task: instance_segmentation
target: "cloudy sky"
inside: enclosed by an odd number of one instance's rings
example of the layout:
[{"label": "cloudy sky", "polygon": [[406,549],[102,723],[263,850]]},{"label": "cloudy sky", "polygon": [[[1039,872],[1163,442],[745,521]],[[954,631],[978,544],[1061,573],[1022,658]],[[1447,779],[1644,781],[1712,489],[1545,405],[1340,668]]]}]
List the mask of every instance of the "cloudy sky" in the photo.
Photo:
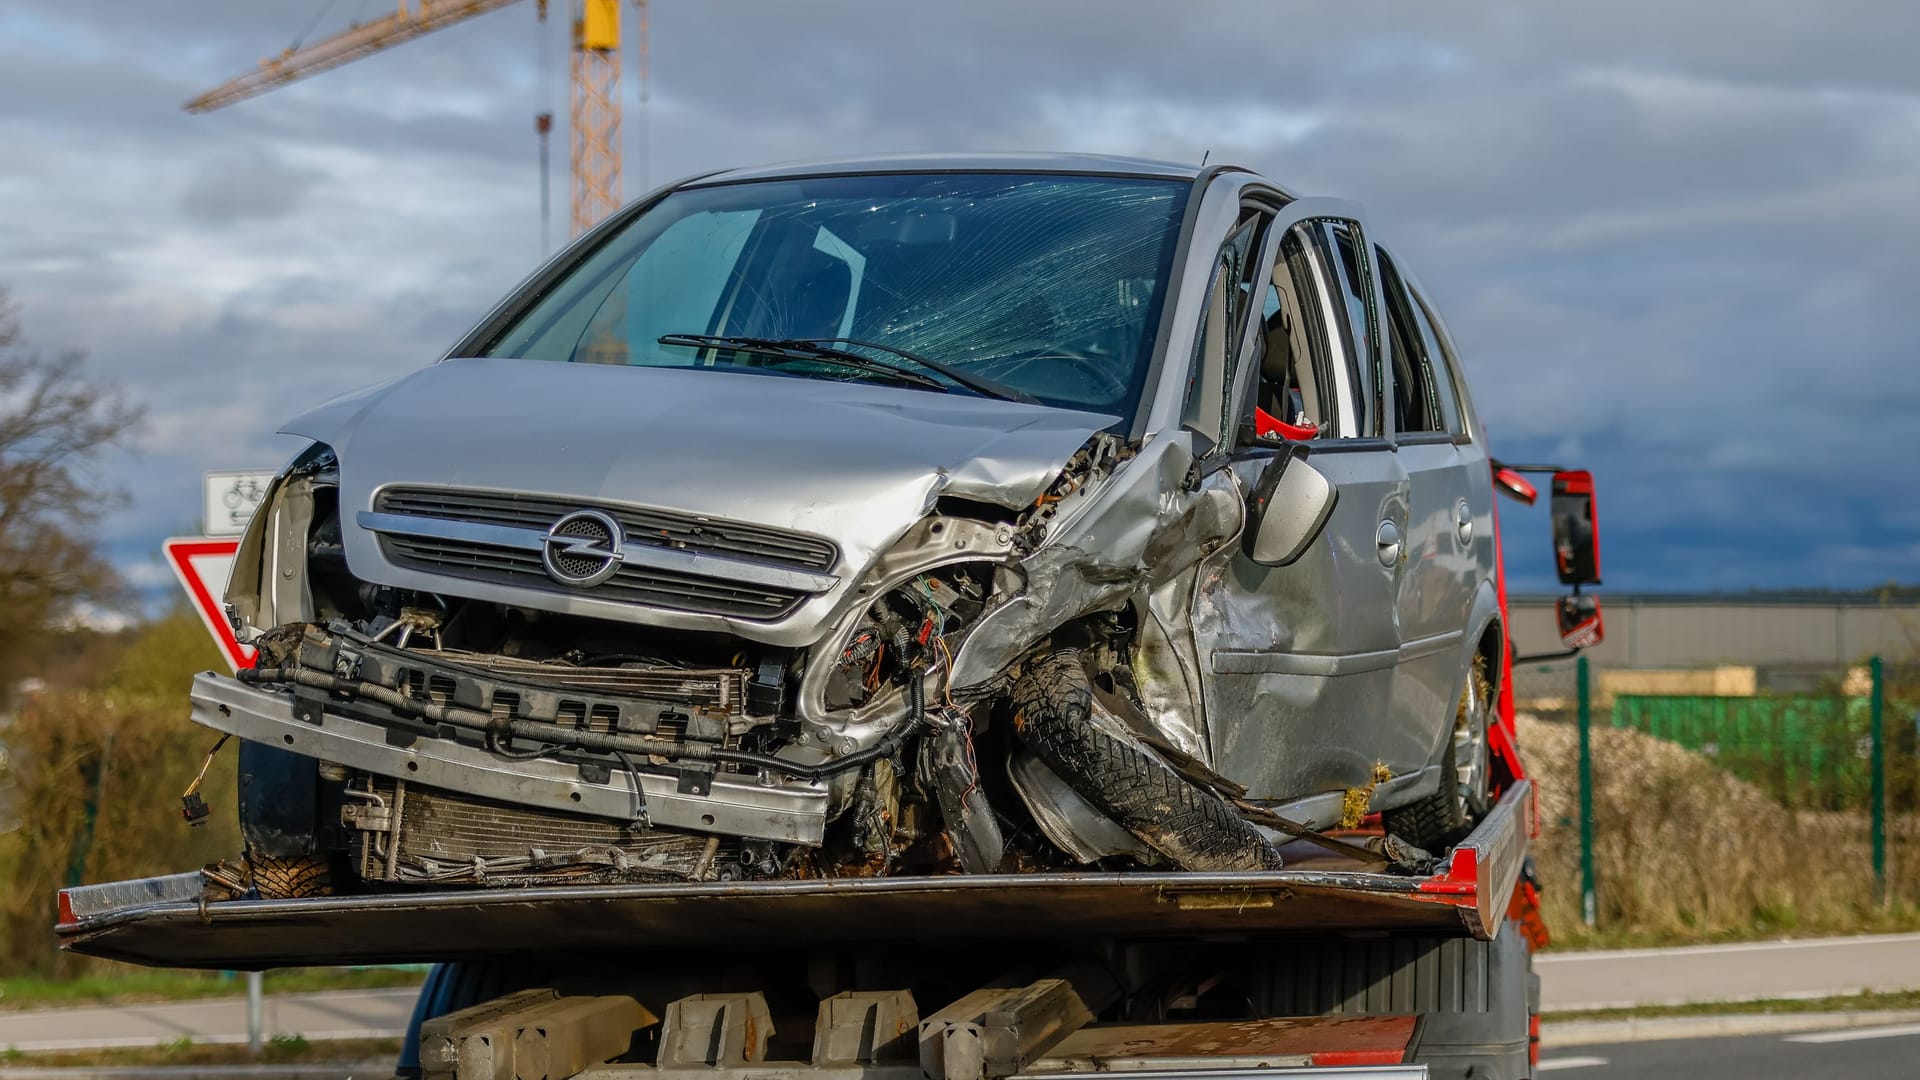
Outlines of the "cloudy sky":
[{"label": "cloudy sky", "polygon": [[[1589,465],[1600,481],[1608,588],[1621,591],[1865,586],[1920,578],[1920,356],[1920,6],[1901,0],[1406,4],[653,0],[653,94],[642,141],[629,77],[628,189],[713,167],[867,151],[1062,149],[1248,164],[1299,191],[1361,200],[1449,317],[1498,455]],[[270,432],[309,402],[428,363],[540,258],[533,114],[565,111],[563,86],[541,78],[541,37],[528,2],[209,116],[187,116],[180,103],[284,47],[392,10],[391,0],[9,0],[0,6],[0,274],[39,345],[85,348],[95,377],[124,383],[149,411],[133,450],[101,473],[133,498],[106,526],[107,545],[150,596],[170,588],[155,545],[195,527],[202,469],[279,464],[298,444]],[[1545,518],[1508,516],[1508,544],[1523,586],[1547,587]],[[557,19],[547,42],[556,76],[566,68]],[[556,169],[556,222],[565,223],[564,173]]]}]

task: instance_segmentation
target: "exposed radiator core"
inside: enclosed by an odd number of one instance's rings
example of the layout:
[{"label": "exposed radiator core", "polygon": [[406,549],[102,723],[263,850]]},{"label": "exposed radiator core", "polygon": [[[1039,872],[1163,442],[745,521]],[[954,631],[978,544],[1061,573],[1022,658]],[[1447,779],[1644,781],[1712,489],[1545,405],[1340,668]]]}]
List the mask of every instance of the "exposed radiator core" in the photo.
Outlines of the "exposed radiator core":
[{"label": "exposed radiator core", "polygon": [[363,881],[426,885],[476,884],[503,886],[560,883],[670,881],[712,876],[716,868],[737,862],[737,841],[583,816],[552,813],[364,774],[352,781],[341,819],[352,835],[351,857]]}]

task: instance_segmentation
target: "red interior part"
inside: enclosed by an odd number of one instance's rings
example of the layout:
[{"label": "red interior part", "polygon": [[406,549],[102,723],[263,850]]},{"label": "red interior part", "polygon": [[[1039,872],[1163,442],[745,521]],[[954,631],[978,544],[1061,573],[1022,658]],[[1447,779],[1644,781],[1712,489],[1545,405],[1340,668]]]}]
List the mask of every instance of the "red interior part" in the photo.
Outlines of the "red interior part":
[{"label": "red interior part", "polygon": [[1278,436],[1289,440],[1302,441],[1314,439],[1319,435],[1318,425],[1298,425],[1284,422],[1256,406],[1255,427],[1257,436]]}]

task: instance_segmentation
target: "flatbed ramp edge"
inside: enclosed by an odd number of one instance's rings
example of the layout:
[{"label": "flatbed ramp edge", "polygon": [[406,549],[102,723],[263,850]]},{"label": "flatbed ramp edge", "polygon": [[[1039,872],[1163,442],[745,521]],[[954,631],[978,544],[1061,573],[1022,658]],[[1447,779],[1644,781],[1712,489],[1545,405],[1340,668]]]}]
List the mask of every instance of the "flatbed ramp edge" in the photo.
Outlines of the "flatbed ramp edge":
[{"label": "flatbed ramp edge", "polygon": [[200,872],[62,889],[56,930],[64,950],[142,964],[230,970],[278,966],[447,961],[478,958],[513,950],[603,950],[666,937],[685,947],[720,941],[736,947],[789,940],[799,925],[813,944],[1086,938],[1148,938],[1342,932],[1418,931],[1492,939],[1507,912],[1534,828],[1532,787],[1525,780],[1510,787],[1472,835],[1445,854],[1433,874],[1414,876],[1310,867],[1261,873],[1076,873],[687,883],[389,893],[274,900],[203,901]]}]

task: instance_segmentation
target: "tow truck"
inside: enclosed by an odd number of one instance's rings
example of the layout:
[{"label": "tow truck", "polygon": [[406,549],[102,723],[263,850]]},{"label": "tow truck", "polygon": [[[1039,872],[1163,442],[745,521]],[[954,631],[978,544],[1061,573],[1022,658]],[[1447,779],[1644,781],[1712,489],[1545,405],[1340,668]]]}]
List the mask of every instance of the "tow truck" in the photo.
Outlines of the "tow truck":
[{"label": "tow truck", "polygon": [[[1378,821],[1294,839],[1278,872],[1070,873],[616,885],[209,901],[204,871],[66,888],[59,893],[57,934],[64,950],[147,965],[242,971],[298,965],[432,963],[401,1055],[400,1075],[456,1080],[637,1080],[723,1076],[740,1080],[979,1080],[1124,1072],[1141,1080],[1261,1080],[1293,1076],[1528,1078],[1538,1060],[1538,986],[1530,956],[1549,942],[1527,849],[1539,826],[1534,789],[1517,753],[1510,679],[1502,677],[1495,745],[1498,801],[1472,833],[1419,876],[1386,870]],[[1592,510],[1591,475],[1543,466],[1497,466],[1496,488],[1516,499],[1534,501],[1523,472],[1553,471],[1555,548],[1564,577],[1593,579]],[[1577,593],[1559,606],[1563,641],[1571,651],[1601,636],[1597,599]]]},{"label": "tow truck", "polygon": [[[969,161],[784,166],[681,184],[616,216],[541,271],[440,364],[312,411],[288,427],[311,439],[250,524],[226,600],[270,663],[194,683],[193,721],[242,743],[244,865],[64,890],[56,932],[67,950],[145,964],[232,970],[315,964],[431,963],[399,1072],[448,1080],[725,1076],[742,1080],[983,1080],[1125,1071],[1156,1077],[1529,1077],[1538,1040],[1531,952],[1547,942],[1527,855],[1538,812],[1515,739],[1504,571],[1478,427],[1438,330],[1348,204],[1294,197],[1244,171],[1105,160]],[[1563,645],[1574,650],[1600,638],[1592,477],[1581,471],[1491,463],[1493,490],[1532,503],[1528,473],[1550,472]],[[744,253],[690,315],[651,292],[696,254]],[[849,337],[857,315],[887,334],[920,326],[941,356],[993,359],[995,379],[888,340]],[[737,245],[664,241],[675,218],[751,226]],[[664,710],[632,685],[704,680],[727,692]],[[1164,624],[1212,634],[1192,686]],[[628,319],[596,267],[625,258],[637,275]],[[665,881],[611,830],[671,843]],[[272,759],[334,800],[296,799],[263,778]],[[1394,369],[1360,364],[1388,335]],[[1130,356],[1139,395],[1108,377]]]}]

